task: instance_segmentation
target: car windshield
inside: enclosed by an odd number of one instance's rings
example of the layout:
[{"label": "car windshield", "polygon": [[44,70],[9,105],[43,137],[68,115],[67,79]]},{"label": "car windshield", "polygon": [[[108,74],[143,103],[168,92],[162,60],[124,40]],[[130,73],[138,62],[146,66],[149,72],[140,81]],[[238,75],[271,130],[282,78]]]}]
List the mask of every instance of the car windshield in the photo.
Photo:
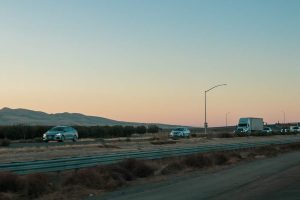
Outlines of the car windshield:
[{"label": "car windshield", "polygon": [[237,126],[242,127],[247,127],[247,124],[240,124]]},{"label": "car windshield", "polygon": [[175,131],[184,131],[184,128],[176,128]]},{"label": "car windshield", "polygon": [[50,130],[52,131],[64,131],[65,129],[65,127],[55,127]]}]

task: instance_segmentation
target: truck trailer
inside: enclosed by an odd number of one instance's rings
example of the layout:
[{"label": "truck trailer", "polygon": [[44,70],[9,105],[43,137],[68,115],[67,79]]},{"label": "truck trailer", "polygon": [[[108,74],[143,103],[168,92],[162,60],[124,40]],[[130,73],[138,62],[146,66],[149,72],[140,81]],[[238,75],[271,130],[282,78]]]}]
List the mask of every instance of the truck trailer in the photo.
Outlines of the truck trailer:
[{"label": "truck trailer", "polygon": [[242,133],[250,135],[250,134],[254,132],[258,132],[262,131],[264,127],[264,123],[262,118],[258,118],[249,117],[245,118],[240,118],[239,121],[238,125],[235,132],[238,133]]}]

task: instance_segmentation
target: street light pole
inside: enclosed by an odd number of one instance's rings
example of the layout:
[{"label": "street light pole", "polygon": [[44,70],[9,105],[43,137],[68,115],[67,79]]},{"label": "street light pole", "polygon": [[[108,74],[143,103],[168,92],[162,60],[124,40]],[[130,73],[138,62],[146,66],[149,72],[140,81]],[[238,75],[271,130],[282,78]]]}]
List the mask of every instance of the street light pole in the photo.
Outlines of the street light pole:
[{"label": "street light pole", "polygon": [[216,85],[209,89],[205,91],[205,120],[204,124],[205,134],[207,134],[208,123],[207,122],[207,115],[206,112],[207,114],[206,103],[207,105],[206,100],[206,96],[207,92],[208,92],[214,89],[215,88],[222,86],[228,85],[226,84],[218,84],[220,85]]}]

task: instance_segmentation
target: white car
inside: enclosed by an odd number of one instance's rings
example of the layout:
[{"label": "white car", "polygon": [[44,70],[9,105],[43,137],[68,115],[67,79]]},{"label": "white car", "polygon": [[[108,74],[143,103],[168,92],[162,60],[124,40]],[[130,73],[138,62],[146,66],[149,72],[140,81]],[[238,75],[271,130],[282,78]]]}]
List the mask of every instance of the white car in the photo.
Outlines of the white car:
[{"label": "white car", "polygon": [[73,140],[75,143],[78,139],[78,132],[74,128],[67,126],[56,126],[49,130],[45,133],[43,135],[43,141],[45,142],[52,141],[56,141],[63,142],[66,140]]},{"label": "white car", "polygon": [[190,130],[187,128],[177,128],[173,130],[172,130],[170,134],[170,137],[189,137],[190,135]]},{"label": "white car", "polygon": [[272,133],[272,129],[269,127],[264,127],[262,131],[264,133]]},{"label": "white car", "polygon": [[300,132],[300,127],[299,126],[295,126],[291,128],[290,131],[293,132]]}]

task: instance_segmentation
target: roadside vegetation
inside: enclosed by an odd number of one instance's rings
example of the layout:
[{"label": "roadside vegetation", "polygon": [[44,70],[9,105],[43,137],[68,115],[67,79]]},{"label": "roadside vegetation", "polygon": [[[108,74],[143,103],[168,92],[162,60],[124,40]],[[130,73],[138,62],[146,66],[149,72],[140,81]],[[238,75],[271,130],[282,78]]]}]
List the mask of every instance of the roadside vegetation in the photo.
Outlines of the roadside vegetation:
[{"label": "roadside vegetation", "polygon": [[23,175],[18,175],[8,172],[0,172],[0,200],[38,199],[49,200],[59,199],[63,200],[76,199],[80,199],[99,194],[104,192],[113,190],[131,184],[139,183],[144,181],[164,179],[168,176],[190,173],[194,171],[234,164],[243,161],[258,159],[265,157],[275,156],[282,153],[300,149],[300,144],[280,145],[264,147],[239,151],[218,152],[210,153],[195,154],[187,156],[167,158],[159,160],[145,160],[127,159],[115,164],[88,168],[58,173],[54,173]]},{"label": "roadside vegetation", "polygon": [[5,138],[6,139],[0,139],[0,147],[8,147],[10,144],[10,140]]},{"label": "roadside vegetation", "polygon": [[[134,134],[157,133],[160,131],[159,127],[155,125],[149,125],[148,127],[144,126],[136,126],[138,127],[130,126],[121,126],[118,125],[114,126],[73,126],[79,133],[79,138],[100,138],[123,137],[129,137]],[[42,136],[45,132],[51,128],[50,126],[29,126],[17,125],[15,126],[0,126],[0,139],[18,140],[22,140],[24,141],[28,140],[41,141]]]},{"label": "roadside vegetation", "polygon": [[[156,125],[153,124],[148,126],[122,126],[118,125],[114,126],[72,126],[77,130],[79,134],[79,138],[114,138],[121,137],[128,138],[128,141],[130,141],[130,137],[136,135],[143,135],[147,133],[154,134],[160,133],[159,134],[168,136],[171,130],[167,129],[162,130]],[[0,146],[5,146],[6,142],[2,144],[2,140],[17,140],[21,142],[42,142],[42,135],[53,126],[35,126],[15,125],[13,126],[0,126]],[[217,128],[210,128],[207,135],[203,134],[203,128],[191,128],[191,133],[190,137],[223,138],[242,137],[249,136],[244,134],[233,134],[234,127],[219,127]],[[251,136],[264,136],[281,135],[280,131],[275,131],[271,133],[261,133],[251,134]],[[289,132],[285,135],[291,135],[297,133]]]}]

